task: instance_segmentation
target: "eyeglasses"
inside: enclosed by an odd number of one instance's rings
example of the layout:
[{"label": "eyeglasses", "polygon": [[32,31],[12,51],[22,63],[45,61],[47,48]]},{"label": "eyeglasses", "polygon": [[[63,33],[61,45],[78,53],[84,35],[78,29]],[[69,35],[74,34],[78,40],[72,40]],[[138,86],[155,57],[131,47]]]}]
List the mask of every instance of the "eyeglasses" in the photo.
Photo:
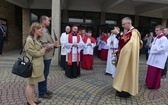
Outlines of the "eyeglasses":
[{"label": "eyeglasses", "polygon": [[160,30],[154,30],[157,31],[162,31]]},{"label": "eyeglasses", "polygon": [[129,23],[124,23],[121,25],[125,25]]}]

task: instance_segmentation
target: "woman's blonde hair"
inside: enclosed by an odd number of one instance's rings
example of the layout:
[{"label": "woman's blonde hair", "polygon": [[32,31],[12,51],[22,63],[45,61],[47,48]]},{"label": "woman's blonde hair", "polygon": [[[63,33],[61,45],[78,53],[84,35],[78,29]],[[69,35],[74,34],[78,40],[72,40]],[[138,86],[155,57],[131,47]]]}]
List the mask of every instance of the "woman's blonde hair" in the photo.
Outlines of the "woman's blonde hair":
[{"label": "woman's blonde hair", "polygon": [[42,26],[40,23],[36,22],[32,23],[32,25],[30,27],[30,35],[33,36],[34,36],[35,30],[35,29],[39,29],[43,27]]}]

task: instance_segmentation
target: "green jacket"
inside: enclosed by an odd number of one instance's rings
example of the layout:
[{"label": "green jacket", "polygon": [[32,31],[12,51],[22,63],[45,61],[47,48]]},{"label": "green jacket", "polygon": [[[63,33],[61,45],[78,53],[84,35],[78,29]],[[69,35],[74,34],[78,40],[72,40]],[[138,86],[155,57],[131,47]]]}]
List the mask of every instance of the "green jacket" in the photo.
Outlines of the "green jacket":
[{"label": "green jacket", "polygon": [[45,50],[42,49],[42,46],[40,42],[36,39],[34,39],[30,36],[28,36],[26,42],[25,47],[25,51],[28,58],[29,56],[30,62],[31,60],[33,64],[33,68],[32,77],[38,77],[42,75],[44,71],[44,66],[43,57],[45,53]]}]

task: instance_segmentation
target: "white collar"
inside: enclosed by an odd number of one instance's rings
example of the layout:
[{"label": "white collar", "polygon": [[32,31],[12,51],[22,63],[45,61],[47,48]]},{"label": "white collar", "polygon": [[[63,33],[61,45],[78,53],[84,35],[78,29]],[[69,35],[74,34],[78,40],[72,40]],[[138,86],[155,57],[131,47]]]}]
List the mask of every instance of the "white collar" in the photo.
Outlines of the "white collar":
[{"label": "white collar", "polygon": [[129,31],[133,29],[135,27],[132,26],[129,30]]}]

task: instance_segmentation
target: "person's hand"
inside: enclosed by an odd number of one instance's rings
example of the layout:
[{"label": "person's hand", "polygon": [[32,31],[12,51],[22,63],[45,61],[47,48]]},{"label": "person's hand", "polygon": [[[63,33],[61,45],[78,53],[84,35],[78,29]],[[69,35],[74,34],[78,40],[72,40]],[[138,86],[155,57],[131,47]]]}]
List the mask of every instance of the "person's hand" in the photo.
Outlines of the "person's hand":
[{"label": "person's hand", "polygon": [[43,47],[42,49],[46,52],[47,51],[47,47]]},{"label": "person's hand", "polygon": [[90,43],[88,43],[87,46],[92,46],[92,44]]},{"label": "person's hand", "polygon": [[74,45],[72,46],[77,47],[78,46],[76,42],[72,44]]},{"label": "person's hand", "polygon": [[6,37],[6,32],[4,32],[3,37]]},{"label": "person's hand", "polygon": [[56,48],[60,46],[58,41],[55,41],[53,44],[55,48],[56,46]]},{"label": "person's hand", "polygon": [[116,54],[115,50],[113,53],[112,51],[112,54]]}]

